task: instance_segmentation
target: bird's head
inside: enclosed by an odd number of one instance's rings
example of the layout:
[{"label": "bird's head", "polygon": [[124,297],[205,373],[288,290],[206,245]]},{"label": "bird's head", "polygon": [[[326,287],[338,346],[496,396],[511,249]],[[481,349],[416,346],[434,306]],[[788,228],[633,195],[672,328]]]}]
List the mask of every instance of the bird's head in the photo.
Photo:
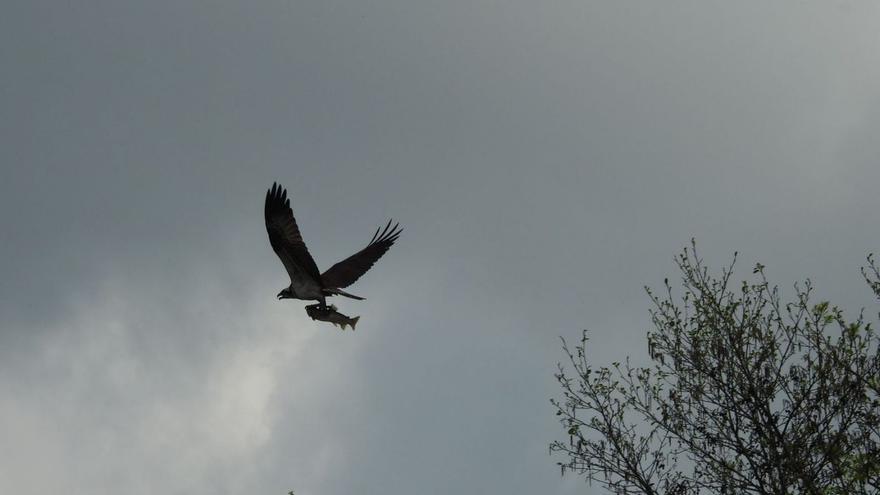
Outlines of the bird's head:
[{"label": "bird's head", "polygon": [[277,297],[279,300],[287,298],[293,298],[293,295],[291,290],[290,287],[284,289],[277,294]]}]

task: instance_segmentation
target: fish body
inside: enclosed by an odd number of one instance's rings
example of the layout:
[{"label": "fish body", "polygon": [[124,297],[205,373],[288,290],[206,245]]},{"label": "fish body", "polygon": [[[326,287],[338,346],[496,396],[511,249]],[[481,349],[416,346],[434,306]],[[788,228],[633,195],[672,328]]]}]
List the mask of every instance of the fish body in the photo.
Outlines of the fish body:
[{"label": "fish body", "polygon": [[331,305],[322,309],[319,303],[305,307],[308,316],[314,320],[330,322],[335,326],[340,326],[344,331],[346,326],[350,326],[353,331],[356,325],[359,320],[360,316],[350,317],[338,312],[336,305]]}]

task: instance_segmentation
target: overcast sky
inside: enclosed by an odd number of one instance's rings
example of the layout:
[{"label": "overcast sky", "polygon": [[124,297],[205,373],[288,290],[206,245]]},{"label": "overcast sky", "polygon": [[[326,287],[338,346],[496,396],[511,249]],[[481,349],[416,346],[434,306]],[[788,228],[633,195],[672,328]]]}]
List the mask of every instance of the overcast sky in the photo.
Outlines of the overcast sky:
[{"label": "overcast sky", "polygon": [[[4,1],[0,23],[0,441],[0,493],[20,494],[254,494],[347,495],[601,493],[575,477],[561,478],[546,446],[564,435],[547,400],[559,394],[553,375],[561,354],[559,337],[576,338],[584,327],[592,330],[591,352],[598,365],[628,355],[644,359],[649,303],[642,287],[677,278],[672,257],[694,237],[710,266],[719,267],[738,249],[743,279],[757,260],[783,288],[811,276],[821,295],[854,311],[873,302],[857,271],[868,251],[880,252],[880,139],[880,5],[869,1],[414,1],[410,0],[207,2],[184,0],[56,2]],[[350,291],[368,299],[336,301],[344,313],[363,317],[353,334],[307,318],[301,302],[274,298],[289,281],[266,236],[261,203],[274,180],[287,187],[306,242],[321,270],[365,245],[376,227],[392,216],[406,228],[398,242]]]}]

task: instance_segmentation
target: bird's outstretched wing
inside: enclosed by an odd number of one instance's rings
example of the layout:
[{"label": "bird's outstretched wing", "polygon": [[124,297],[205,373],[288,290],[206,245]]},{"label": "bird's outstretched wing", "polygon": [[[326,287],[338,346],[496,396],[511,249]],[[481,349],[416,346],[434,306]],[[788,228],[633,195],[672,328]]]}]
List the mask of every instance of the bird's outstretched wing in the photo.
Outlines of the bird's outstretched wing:
[{"label": "bird's outstretched wing", "polygon": [[308,277],[320,286],[321,278],[320,273],[303,240],[293,215],[286,189],[274,182],[272,187],[267,193],[265,203],[265,222],[271,246],[281,260],[293,282]]},{"label": "bird's outstretched wing", "polygon": [[395,242],[402,231],[396,223],[392,228],[390,219],[384,230],[380,227],[366,247],[353,255],[335,264],[321,275],[324,287],[329,288],[343,288],[352,284],[373,266],[373,265],[391,246]]}]

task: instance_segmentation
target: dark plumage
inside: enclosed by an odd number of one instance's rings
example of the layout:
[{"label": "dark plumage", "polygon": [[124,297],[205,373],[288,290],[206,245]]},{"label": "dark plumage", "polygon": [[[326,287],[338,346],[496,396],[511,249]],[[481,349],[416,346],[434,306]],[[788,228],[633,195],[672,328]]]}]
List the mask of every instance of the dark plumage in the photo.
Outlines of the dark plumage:
[{"label": "dark plumage", "polygon": [[357,299],[364,299],[341,290],[352,284],[371,268],[374,264],[394,243],[402,231],[396,223],[392,228],[390,220],[384,228],[379,227],[368,245],[351,256],[337,263],[321,275],[303,240],[293,215],[286,189],[275,183],[267,193],[264,208],[266,226],[271,246],[282,262],[291,280],[290,286],[280,292],[277,297],[281,299],[288,298],[319,301],[323,308],[327,296],[340,295]]}]

